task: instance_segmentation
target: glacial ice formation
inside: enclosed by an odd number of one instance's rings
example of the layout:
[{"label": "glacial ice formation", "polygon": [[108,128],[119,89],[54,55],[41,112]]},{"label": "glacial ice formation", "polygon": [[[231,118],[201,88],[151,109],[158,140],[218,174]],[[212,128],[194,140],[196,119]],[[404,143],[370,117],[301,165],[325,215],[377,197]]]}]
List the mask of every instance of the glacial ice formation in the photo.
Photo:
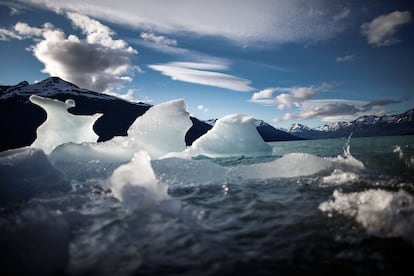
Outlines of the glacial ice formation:
[{"label": "glacial ice formation", "polygon": [[98,137],[93,130],[93,126],[95,122],[102,114],[95,114],[91,116],[73,115],[67,111],[70,107],[74,107],[76,103],[72,100],[66,100],[66,102],[62,102],[57,100],[41,97],[33,94],[30,98],[31,102],[43,108],[47,113],[47,119],[37,130],[37,139],[32,143],[31,147],[41,148],[46,154],[50,154],[53,149],[59,145],[70,142],[78,143],[85,142],[97,142]]},{"label": "glacial ice formation", "polygon": [[99,143],[88,143],[76,144],[72,143],[61,145],[54,150],[51,155],[51,159],[55,161],[64,160],[95,160],[93,159],[112,161],[130,161],[134,153],[140,150],[144,150],[154,159],[160,158],[170,152],[180,151],[184,151],[185,147],[185,134],[192,125],[189,114],[186,110],[186,106],[184,100],[174,100],[154,106],[141,116],[137,118],[128,131],[128,136],[119,136],[105,142]]},{"label": "glacial ice formation", "polygon": [[272,151],[270,146],[264,142],[262,137],[259,134],[254,124],[254,117],[238,114],[234,114],[232,115],[228,115],[218,120],[217,121],[211,130],[194,142],[189,150],[192,156],[202,155],[210,157],[235,156],[248,156],[271,155]]},{"label": "glacial ice formation", "polygon": [[136,153],[130,162],[117,168],[107,180],[107,184],[110,188],[114,197],[121,201],[127,209],[131,210],[144,209],[155,206],[163,200],[168,199],[167,189],[167,185],[157,181],[153,170],[151,166],[149,155],[144,150]]},{"label": "glacial ice formation", "polygon": [[405,191],[401,190],[397,192],[393,192],[377,189],[372,189],[361,192],[349,193],[345,193],[335,190],[333,194],[333,199],[320,204],[319,209],[323,212],[331,213],[335,212],[355,219],[360,224],[370,233],[373,235],[384,237],[402,237],[414,242],[414,197]]}]

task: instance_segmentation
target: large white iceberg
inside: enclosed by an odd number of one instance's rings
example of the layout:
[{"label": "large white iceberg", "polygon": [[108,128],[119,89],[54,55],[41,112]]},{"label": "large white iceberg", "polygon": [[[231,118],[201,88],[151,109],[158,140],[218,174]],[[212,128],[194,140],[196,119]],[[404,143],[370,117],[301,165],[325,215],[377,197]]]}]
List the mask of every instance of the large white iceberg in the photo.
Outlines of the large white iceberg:
[{"label": "large white iceberg", "polygon": [[194,142],[189,150],[192,156],[203,155],[211,157],[234,156],[250,156],[271,155],[272,151],[271,147],[265,143],[263,139],[258,132],[255,126],[253,117],[239,114],[231,114],[233,115],[228,115],[218,120],[217,121],[211,130]]}]

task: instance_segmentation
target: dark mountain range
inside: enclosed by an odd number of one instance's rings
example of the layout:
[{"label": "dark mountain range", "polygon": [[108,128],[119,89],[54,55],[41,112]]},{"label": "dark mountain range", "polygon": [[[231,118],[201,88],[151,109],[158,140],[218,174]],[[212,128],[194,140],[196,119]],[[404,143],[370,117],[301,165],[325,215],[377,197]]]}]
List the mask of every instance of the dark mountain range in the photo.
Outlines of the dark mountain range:
[{"label": "dark mountain range", "polygon": [[[30,145],[36,138],[36,130],[46,119],[46,113],[43,109],[29,101],[29,97],[33,94],[62,101],[72,99],[76,102],[76,106],[69,109],[69,112],[76,115],[91,115],[97,113],[104,114],[94,123],[94,130],[99,137],[99,141],[105,141],[117,136],[125,136],[130,125],[134,122],[136,118],[144,114],[152,106],[148,104],[140,102],[131,102],[117,97],[80,88],[73,84],[56,77],[51,77],[34,84],[30,84],[25,81],[13,86],[0,86],[0,131],[2,135],[0,137],[0,151]],[[263,124],[257,126],[259,132],[266,141],[272,141],[293,140],[298,138],[282,131],[277,130],[263,122]],[[195,140],[207,132],[212,126],[193,117],[189,117],[193,121],[193,125],[186,134],[185,140],[187,145],[191,145]]]},{"label": "dark mountain range", "polygon": [[290,134],[307,139],[316,139],[348,137],[352,132],[354,137],[386,136],[414,134],[414,109],[411,109],[401,114],[379,116],[371,115],[358,117],[357,119],[350,122],[338,122],[330,125],[326,125],[312,129],[306,126],[299,124],[292,125],[288,131]]}]

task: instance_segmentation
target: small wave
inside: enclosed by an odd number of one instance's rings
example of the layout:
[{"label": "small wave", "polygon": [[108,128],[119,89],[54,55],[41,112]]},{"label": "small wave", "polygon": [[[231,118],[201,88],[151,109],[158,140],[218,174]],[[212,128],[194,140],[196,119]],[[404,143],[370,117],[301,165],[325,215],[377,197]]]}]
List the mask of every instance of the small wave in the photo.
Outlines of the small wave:
[{"label": "small wave", "polygon": [[396,145],[393,150],[393,154],[394,153],[398,154],[399,159],[403,161],[404,161],[405,165],[410,168],[414,168],[414,149],[411,148],[407,146],[402,147],[398,145]]},{"label": "small wave", "polygon": [[348,193],[342,193],[341,191],[335,190],[333,194],[333,199],[320,204],[319,209],[323,212],[331,214],[338,213],[355,219],[358,223],[364,227],[369,234],[382,237],[402,237],[414,243],[414,197],[402,189],[397,192],[391,192],[378,189],[371,189],[362,192]]},{"label": "small wave", "polygon": [[345,172],[339,169],[335,169],[332,173],[331,175],[323,177],[321,181],[325,184],[329,184],[338,185],[348,183],[353,183],[359,180],[359,176],[355,173],[351,172]]}]

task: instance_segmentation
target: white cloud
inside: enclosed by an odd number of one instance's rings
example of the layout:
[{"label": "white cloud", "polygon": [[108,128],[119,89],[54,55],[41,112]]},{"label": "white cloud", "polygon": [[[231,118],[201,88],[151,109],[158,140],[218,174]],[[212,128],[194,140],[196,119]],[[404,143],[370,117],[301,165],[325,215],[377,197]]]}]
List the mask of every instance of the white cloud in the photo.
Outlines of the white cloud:
[{"label": "white cloud", "polygon": [[222,88],[243,92],[251,91],[254,89],[250,86],[250,82],[249,80],[226,74],[209,70],[224,70],[229,69],[227,64],[198,63],[192,62],[170,62],[172,63],[153,65],[149,65],[149,68],[160,72],[164,75],[170,77],[174,80]]},{"label": "white cloud", "polygon": [[155,43],[159,45],[172,46],[177,46],[177,41],[161,35],[155,35],[154,33],[146,32],[142,32],[140,35],[140,37],[146,41],[149,41]]},{"label": "white cloud", "polygon": [[38,0],[20,0],[58,11],[71,11],[117,23],[156,31],[162,33],[194,33],[202,35],[210,35],[223,37],[243,43],[250,41],[283,43],[294,42],[305,43],[325,40],[340,32],[344,27],[339,19],[347,17],[349,12],[344,8],[341,0],[330,0],[306,1],[300,0],[246,0],[229,0],[225,1],[219,0],[200,1],[186,0],[164,1],[145,0],[137,1],[82,0],[60,1]]},{"label": "white cloud", "polygon": [[199,110],[203,112],[208,112],[209,110],[209,109],[202,105],[198,105],[197,108]]},{"label": "white cloud", "polygon": [[17,39],[20,40],[24,38],[18,34],[14,31],[13,31],[6,29],[0,28],[0,41],[8,41],[13,39]]},{"label": "white cloud", "polygon": [[[291,108],[295,105],[297,106],[307,100],[323,91],[325,91],[332,88],[334,86],[332,84],[324,83],[320,86],[298,87],[294,87],[286,88],[280,87],[270,88],[257,92],[253,94],[250,101],[261,104],[272,105],[277,105],[278,109],[283,110],[287,108]],[[273,95],[277,92],[281,93],[276,96]]]},{"label": "white cloud", "polygon": [[26,23],[19,22],[15,24],[14,28],[15,32],[25,38],[40,37],[42,36],[45,31],[51,30],[54,28],[52,24],[51,23],[47,23],[43,24],[43,28],[32,27],[30,26]]},{"label": "white cloud", "polygon": [[348,116],[354,116],[360,112],[366,103],[361,101],[357,101],[336,99],[330,99],[328,100],[310,100],[303,103],[301,107],[301,112],[295,116],[298,119],[305,119],[320,118],[324,121],[327,121],[328,119],[337,121],[342,120]]},{"label": "white cloud", "polygon": [[400,42],[399,38],[396,35],[397,30],[403,25],[408,24],[411,20],[411,13],[408,11],[396,11],[386,15],[382,15],[374,19],[370,22],[365,23],[361,25],[361,31],[363,35],[367,37],[368,43],[379,47],[384,46],[388,46]]},{"label": "white cloud", "polygon": [[252,96],[251,100],[254,101],[267,100],[273,98],[273,93],[277,91],[277,88],[270,88],[257,92],[255,92]]},{"label": "white cloud", "polygon": [[355,56],[353,55],[346,55],[344,56],[340,56],[336,58],[336,61],[339,62],[350,62],[355,60]]},{"label": "white cloud", "polygon": [[90,44],[99,45],[111,49],[119,49],[134,52],[137,52],[130,47],[128,47],[126,42],[122,40],[115,40],[111,37],[115,34],[109,27],[102,24],[98,21],[83,15],[75,13],[68,13],[67,15],[70,20],[74,26],[80,28],[86,36],[86,41]]},{"label": "white cloud", "polygon": [[292,120],[306,120],[318,118],[326,122],[348,121],[360,116],[368,114],[383,114],[385,111],[377,108],[401,102],[398,100],[384,99],[374,100],[369,102],[352,100],[336,99],[325,99],[323,100],[307,100],[302,103],[299,108],[299,112],[294,114],[290,113],[286,113],[282,118],[274,118],[273,123]]},{"label": "white cloud", "polygon": [[[44,68],[42,72],[47,73],[52,76],[57,76],[83,87],[99,91],[105,91],[109,90],[113,87],[132,80],[131,76],[139,69],[131,63],[131,58],[138,53],[123,40],[116,40],[111,37],[115,34],[111,29],[97,21],[86,16],[73,13],[67,15],[75,27],[80,28],[86,37],[82,39],[74,35],[66,36],[63,31],[54,27],[49,23],[45,23],[42,28],[33,27],[21,22],[17,23],[12,30],[8,30],[5,34],[9,38],[24,39],[30,38],[34,40],[35,44],[30,49],[35,57],[44,64]],[[0,30],[0,38],[2,38],[2,30]]]}]

